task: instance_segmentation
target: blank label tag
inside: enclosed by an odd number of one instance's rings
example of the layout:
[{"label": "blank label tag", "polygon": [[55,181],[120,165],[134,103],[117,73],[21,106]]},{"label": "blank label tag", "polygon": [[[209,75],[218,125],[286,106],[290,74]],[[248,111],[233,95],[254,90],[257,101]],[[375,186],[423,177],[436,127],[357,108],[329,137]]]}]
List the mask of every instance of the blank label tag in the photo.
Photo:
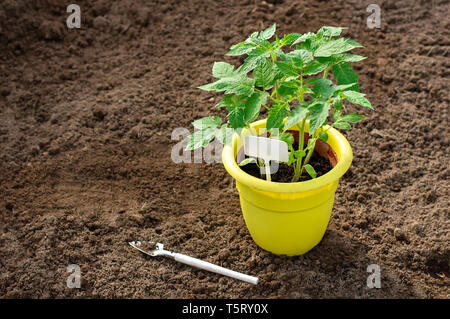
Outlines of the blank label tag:
[{"label": "blank label tag", "polygon": [[244,151],[247,156],[251,156],[260,158],[267,162],[271,160],[274,161],[278,161],[287,162],[289,158],[288,151],[288,147],[286,142],[280,140],[254,136],[244,136]]}]

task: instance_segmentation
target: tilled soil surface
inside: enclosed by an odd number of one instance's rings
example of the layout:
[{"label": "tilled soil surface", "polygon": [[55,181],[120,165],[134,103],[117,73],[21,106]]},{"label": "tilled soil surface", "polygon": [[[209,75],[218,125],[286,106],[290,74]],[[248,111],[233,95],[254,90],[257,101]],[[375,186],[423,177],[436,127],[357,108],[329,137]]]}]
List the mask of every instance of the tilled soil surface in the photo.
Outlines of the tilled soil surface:
[{"label": "tilled soil surface", "polygon": [[[449,126],[450,24],[448,0],[405,0],[380,1],[382,29],[369,29],[366,24],[368,1],[258,1],[167,0],[77,1],[81,9],[81,29],[66,28],[66,2],[54,0],[2,0],[0,10],[0,297],[205,298],[336,298],[450,298],[449,263]],[[241,214],[238,194],[231,178],[220,163],[174,163],[171,159],[171,148],[179,142],[181,136],[171,136],[176,127],[192,129],[190,121],[206,115],[225,115],[213,107],[221,97],[195,88],[210,81],[212,62],[224,60],[237,64],[239,59],[223,58],[229,47],[276,21],[279,33],[316,31],[321,25],[347,26],[346,35],[366,46],[357,52],[369,58],[356,64],[362,90],[375,106],[375,112],[364,111],[367,119],[345,134],[353,148],[354,160],[350,171],[341,179],[329,227],[321,243],[306,255],[290,258],[267,253],[253,243]],[[161,240],[168,248],[261,278],[257,286],[197,270],[168,259],[146,257],[127,245],[127,240]],[[69,264],[79,264],[81,271],[81,289],[71,289],[66,286]],[[368,265],[377,263],[381,270],[381,289],[367,288]]]}]

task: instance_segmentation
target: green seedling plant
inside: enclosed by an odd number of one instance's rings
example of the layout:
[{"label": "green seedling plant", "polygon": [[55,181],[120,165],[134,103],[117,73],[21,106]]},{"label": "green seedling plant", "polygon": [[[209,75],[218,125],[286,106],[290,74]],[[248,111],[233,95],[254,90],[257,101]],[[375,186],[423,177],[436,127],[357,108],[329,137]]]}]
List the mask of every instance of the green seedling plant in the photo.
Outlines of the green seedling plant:
[{"label": "green seedling plant", "polygon": [[[191,150],[201,147],[206,147],[215,137],[224,144],[230,144],[232,135],[227,132],[232,129],[240,135],[243,128],[250,129],[250,123],[257,119],[262,108],[268,109],[266,128],[272,138],[280,139],[288,143],[289,161],[285,163],[293,167],[294,175],[291,182],[297,182],[305,170],[312,178],[316,178],[316,172],[309,162],[318,139],[328,142],[327,131],[332,127],[343,130],[351,130],[351,124],[363,120],[365,116],[355,113],[344,114],[344,101],[372,109],[372,105],[359,90],[358,77],[350,63],[362,61],[365,57],[349,53],[350,50],[364,47],[355,41],[340,36],[345,28],[324,26],[315,33],[310,32],[303,34],[293,33],[285,35],[281,38],[275,36],[276,26],[275,24],[265,30],[251,34],[245,41],[232,46],[226,56],[234,56],[248,55],[237,69],[227,62],[215,62],[212,69],[212,75],[217,80],[198,88],[208,91],[224,92],[224,96],[217,105],[218,109],[224,107],[228,111],[227,122],[223,123],[219,116],[210,116],[194,121],[193,125],[198,130],[191,134],[186,150]],[[294,149],[294,137],[287,130],[295,126],[299,132],[298,148]],[[240,163],[241,166],[255,161],[260,168],[264,165],[260,160],[249,158]],[[304,132],[309,134],[308,142],[304,143]],[[306,132],[307,122],[309,126]]]}]

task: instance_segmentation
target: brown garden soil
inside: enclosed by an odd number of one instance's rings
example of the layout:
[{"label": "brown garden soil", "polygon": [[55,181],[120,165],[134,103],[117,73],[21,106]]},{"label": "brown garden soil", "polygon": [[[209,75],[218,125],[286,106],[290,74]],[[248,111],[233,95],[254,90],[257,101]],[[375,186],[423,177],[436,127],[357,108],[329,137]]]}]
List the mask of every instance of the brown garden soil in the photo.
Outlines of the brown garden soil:
[{"label": "brown garden soil", "polygon": [[[0,11],[0,297],[211,298],[338,298],[449,298],[449,180],[450,171],[449,126],[450,29],[449,0],[380,0],[382,29],[369,29],[366,25],[368,1],[305,1],[167,0],[77,1],[81,8],[82,29],[69,29],[65,26],[67,1],[47,0],[1,0]],[[366,46],[357,52],[369,58],[355,65],[362,89],[376,109],[363,111],[367,119],[344,133],[353,147],[354,159],[350,170],[341,178],[329,226],[321,243],[302,257],[275,256],[259,248],[250,237],[241,213],[238,194],[231,178],[220,163],[173,163],[170,150],[180,139],[170,139],[174,128],[190,128],[191,121],[206,115],[225,115],[213,107],[221,97],[195,88],[212,80],[210,73],[213,62],[224,60],[237,64],[238,58],[223,58],[229,46],[276,22],[280,33],[316,31],[321,25],[348,26],[345,34]],[[168,259],[146,257],[127,245],[127,240],[161,240],[167,248],[261,278],[257,286],[191,268]],[[81,269],[81,289],[69,289],[66,285],[68,264],[78,264]],[[366,285],[370,263],[381,267],[381,289],[369,289]],[[348,104],[347,111],[357,111]]]}]

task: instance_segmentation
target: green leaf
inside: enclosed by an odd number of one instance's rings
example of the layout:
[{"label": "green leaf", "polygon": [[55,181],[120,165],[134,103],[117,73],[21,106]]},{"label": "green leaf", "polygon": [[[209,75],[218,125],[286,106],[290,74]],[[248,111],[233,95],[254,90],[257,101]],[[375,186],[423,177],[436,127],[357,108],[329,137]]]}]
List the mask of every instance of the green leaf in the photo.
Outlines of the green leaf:
[{"label": "green leaf", "polygon": [[297,158],[300,157],[304,157],[306,154],[305,150],[297,150],[293,152],[295,157]]},{"label": "green leaf", "polygon": [[317,61],[323,64],[327,65],[327,67],[330,67],[342,61],[338,60],[337,55],[332,55],[334,56],[324,57],[316,57]]},{"label": "green leaf", "polygon": [[324,71],[328,65],[325,63],[320,63],[319,61],[315,60],[314,60],[306,65],[303,71],[303,75],[314,75]]},{"label": "green leaf", "polygon": [[298,85],[296,82],[292,81],[284,81],[286,82],[281,82],[281,83],[277,91],[280,96],[284,97],[293,96],[298,89]]},{"label": "green leaf", "polygon": [[343,91],[342,94],[351,102],[368,108],[373,109],[373,108],[370,102],[365,98],[365,94],[353,91]]},{"label": "green leaf", "polygon": [[263,48],[259,48],[249,52],[249,53],[243,64],[238,68],[238,71],[243,73],[247,73],[251,71],[266,61],[266,59],[270,54],[268,51]]},{"label": "green leaf", "polygon": [[220,125],[221,125],[222,121],[220,117],[218,116],[208,116],[210,117],[205,117],[197,120],[192,123],[195,128],[199,129],[214,128]]},{"label": "green leaf", "polygon": [[305,118],[309,112],[309,111],[306,107],[299,105],[297,105],[290,113],[286,120],[285,124],[284,125],[284,130],[287,130],[297,124]]},{"label": "green leaf", "polygon": [[268,114],[267,121],[267,130],[269,130],[273,128],[277,128],[280,129],[282,125],[283,120],[286,116],[287,110],[284,104],[274,104],[270,109]]},{"label": "green leaf", "polygon": [[304,167],[308,174],[314,179],[317,177],[316,171],[314,169],[310,164],[306,164]]},{"label": "green leaf", "polygon": [[334,99],[334,105],[333,116],[333,120],[336,121],[341,117],[342,111],[342,100],[340,96],[338,94]]},{"label": "green leaf", "polygon": [[[352,67],[350,64],[346,63],[340,63],[342,64],[333,65],[332,70],[334,77],[339,85],[341,85],[357,83],[358,75],[354,72]],[[359,93],[359,85],[357,84],[351,87],[353,91],[358,91]]]},{"label": "green leaf", "polygon": [[277,56],[281,58],[284,62],[286,62],[290,64],[294,64],[295,67],[302,68],[312,61],[313,60],[313,56],[311,52],[303,49],[299,49],[290,52],[286,54],[280,50],[276,52]]},{"label": "green leaf", "polygon": [[275,136],[274,138],[278,139],[287,143],[288,145],[288,146],[293,144],[295,140],[294,139],[293,135],[289,133],[284,132],[279,135],[280,136]]},{"label": "green leaf", "polygon": [[216,89],[216,83],[211,83],[207,84],[197,87],[199,89],[207,91],[212,91]]},{"label": "green leaf", "polygon": [[285,35],[281,40],[281,44],[282,46],[291,44],[292,43],[296,40],[302,35],[298,33],[293,33],[291,34]]},{"label": "green leaf", "polygon": [[271,38],[274,34],[276,30],[276,24],[273,24],[272,26],[263,31],[261,31],[260,35],[257,37],[260,39],[267,40]]},{"label": "green leaf", "polygon": [[257,92],[254,93],[249,97],[245,103],[244,114],[244,120],[246,123],[254,121],[258,116],[260,112],[261,105],[266,103],[269,93],[265,92],[261,93]]},{"label": "green leaf", "polygon": [[255,158],[253,157],[250,157],[246,158],[237,165],[242,166],[252,163],[256,163],[257,162]]},{"label": "green leaf", "polygon": [[260,38],[252,38],[252,39],[248,41],[250,41],[256,45],[259,46],[266,51],[270,51],[272,48],[272,46],[270,42],[266,40],[264,40]]},{"label": "green leaf", "polygon": [[347,114],[341,117],[340,120],[352,123],[356,123],[366,118],[365,117],[365,116],[357,114],[358,113],[350,113],[352,114]]},{"label": "green leaf", "polygon": [[304,88],[299,89],[299,94],[300,92],[305,95],[306,94],[311,94],[313,93],[311,89],[306,87],[302,87]]},{"label": "green leaf", "polygon": [[221,107],[233,105],[235,103],[233,95],[225,95],[222,99],[217,105],[216,103],[216,107],[221,108]]},{"label": "green leaf", "polygon": [[308,86],[312,84],[313,84],[320,79],[322,78],[311,78],[305,81],[304,82],[304,86]]},{"label": "green leaf", "polygon": [[214,138],[215,134],[215,129],[213,128],[207,128],[204,130],[198,130],[193,133],[193,134],[189,135],[189,141],[186,147],[186,150],[193,150],[202,147],[206,147],[211,141]]},{"label": "green leaf", "polygon": [[363,60],[367,58],[363,56],[346,53],[344,54],[338,55],[337,57],[340,61],[349,62],[358,62]]},{"label": "green leaf", "polygon": [[286,54],[281,50],[278,49],[273,52],[273,53],[283,61],[287,62],[291,62],[291,57],[289,55],[291,52],[287,54]]},{"label": "green leaf", "polygon": [[347,53],[344,53],[340,54],[335,54],[330,56],[324,57],[316,57],[319,62],[323,63],[327,62],[330,66],[343,62],[358,62],[363,60],[367,58],[366,57],[358,55]]},{"label": "green leaf", "polygon": [[245,127],[246,123],[244,119],[244,106],[240,104],[235,104],[231,106],[226,107],[229,112],[228,115],[228,121],[233,129],[236,129]]},{"label": "green leaf", "polygon": [[234,131],[231,127],[230,129],[225,123],[221,128],[216,130],[215,132],[215,136],[222,144],[227,145],[231,145],[234,133]]},{"label": "green leaf", "polygon": [[[249,96],[253,93],[254,89],[254,85],[255,79],[249,78],[244,74],[234,71],[230,75],[230,68],[226,66],[226,63],[215,63],[215,69],[213,66],[213,73],[217,76],[222,76],[216,82],[197,87],[203,90],[210,91],[214,90],[219,92],[223,91],[227,94],[232,94],[241,95],[245,97]],[[227,73],[230,76],[226,76]]]},{"label": "green leaf", "polygon": [[328,36],[330,37],[339,36],[344,28],[345,29],[347,28],[341,27],[323,26],[318,30],[317,34],[321,34],[324,36]]},{"label": "green leaf", "polygon": [[309,133],[312,137],[318,128],[322,127],[324,122],[327,120],[330,107],[330,105],[328,102],[318,101],[311,104],[308,108],[311,112],[309,126]]},{"label": "green leaf", "polygon": [[252,43],[253,40],[257,38],[258,38],[258,36],[259,32],[257,31],[254,32],[248,37],[244,43]]},{"label": "green leaf", "polygon": [[292,45],[300,43],[312,38],[314,38],[317,36],[313,33],[309,32],[307,33],[302,35],[293,42]]},{"label": "green leaf", "polygon": [[215,82],[215,90],[220,92],[221,91],[225,91],[226,94],[232,94],[241,95],[247,97],[253,94],[254,90],[254,84],[255,80],[247,77],[241,73],[236,75],[222,78]]},{"label": "green leaf", "polygon": [[309,51],[313,53],[324,41],[321,41],[316,35],[312,37],[310,37],[298,46],[295,48],[300,49],[304,49]]},{"label": "green leaf", "polygon": [[359,84],[356,81],[355,83],[340,85],[338,85],[334,86],[335,90],[343,91],[353,87]]},{"label": "green leaf", "polygon": [[295,141],[294,137],[293,135],[289,133],[283,132],[282,134],[281,132],[279,139],[285,142],[289,145],[292,145]]},{"label": "green leaf", "polygon": [[275,78],[278,72],[278,69],[272,66],[272,65],[267,59],[263,59],[265,60],[253,70],[253,76],[255,80],[255,85],[261,87],[262,87],[267,90],[268,89],[272,88],[273,84],[274,84]]},{"label": "green leaf", "polygon": [[319,133],[319,137],[322,141],[327,142],[328,138],[328,136],[327,132],[323,131]]},{"label": "green leaf", "polygon": [[232,76],[234,72],[234,66],[225,62],[215,62],[212,69],[213,76],[216,78],[220,78]]},{"label": "green leaf", "polygon": [[313,56],[311,52],[306,50],[300,49],[291,52],[292,60],[292,61],[296,67],[303,68],[313,61]]},{"label": "green leaf", "polygon": [[241,42],[241,43],[234,45],[231,47],[228,53],[225,54],[228,56],[238,56],[242,55],[247,54],[255,49],[256,47],[254,44],[245,42]]},{"label": "green leaf", "polygon": [[336,38],[326,42],[320,45],[314,52],[314,56],[319,57],[328,57],[332,55],[342,53],[351,50],[355,48],[362,48],[363,46],[353,40],[345,38]]},{"label": "green leaf", "polygon": [[317,79],[314,83],[312,90],[313,92],[313,97],[316,98],[320,98],[325,100],[327,99],[334,93],[335,89],[332,85],[331,81],[327,79]]},{"label": "green leaf", "polygon": [[295,140],[292,134],[284,132],[279,135],[271,135],[271,138],[276,139],[283,141],[287,144],[289,151],[290,149],[288,162],[283,162],[289,165],[290,165],[295,161],[294,154],[295,152],[293,148],[293,144],[295,141]]},{"label": "green leaf", "polygon": [[289,153],[289,157],[288,162],[285,163],[290,166],[291,164],[292,166],[292,163],[296,162],[296,158],[294,156],[294,151],[291,150]]},{"label": "green leaf", "polygon": [[336,122],[332,125],[335,127],[339,129],[349,130],[351,129],[351,125],[349,123],[345,122]]},{"label": "green leaf", "polygon": [[275,62],[275,63],[279,70],[284,74],[288,76],[292,76],[296,77],[299,76],[299,75],[296,69],[290,64],[286,62],[278,61]]}]

